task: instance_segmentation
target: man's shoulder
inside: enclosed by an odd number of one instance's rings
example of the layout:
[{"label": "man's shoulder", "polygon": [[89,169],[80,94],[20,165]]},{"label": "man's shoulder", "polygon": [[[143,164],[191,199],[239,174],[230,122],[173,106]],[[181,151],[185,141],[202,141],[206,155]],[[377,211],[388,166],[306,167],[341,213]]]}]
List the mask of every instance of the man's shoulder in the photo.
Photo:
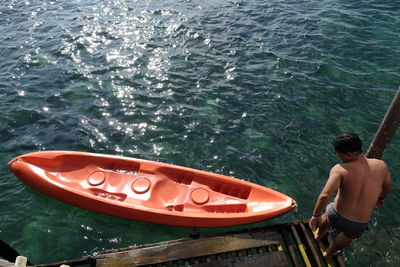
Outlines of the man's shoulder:
[{"label": "man's shoulder", "polygon": [[343,164],[338,164],[334,165],[331,169],[331,173],[334,172],[344,172],[346,170],[344,165],[347,163],[341,163]]},{"label": "man's shoulder", "polygon": [[368,158],[367,161],[368,161],[370,165],[378,167],[386,168],[387,166],[387,165],[384,161],[380,159],[376,159]]}]

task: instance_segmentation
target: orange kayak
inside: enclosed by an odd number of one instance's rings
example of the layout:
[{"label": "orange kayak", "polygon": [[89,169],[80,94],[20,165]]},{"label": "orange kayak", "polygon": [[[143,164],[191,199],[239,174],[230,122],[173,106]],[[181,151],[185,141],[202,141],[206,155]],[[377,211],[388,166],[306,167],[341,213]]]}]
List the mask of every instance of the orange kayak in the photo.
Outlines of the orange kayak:
[{"label": "orange kayak", "polygon": [[39,191],[63,202],[86,209],[106,214],[130,219],[170,225],[200,227],[216,227],[246,224],[274,217],[291,210],[295,205],[295,200],[274,190],[252,183],[226,176],[174,165],[138,159],[116,156],[91,153],[68,151],[45,151],[30,153],[17,157],[8,163],[13,173],[25,183]]}]

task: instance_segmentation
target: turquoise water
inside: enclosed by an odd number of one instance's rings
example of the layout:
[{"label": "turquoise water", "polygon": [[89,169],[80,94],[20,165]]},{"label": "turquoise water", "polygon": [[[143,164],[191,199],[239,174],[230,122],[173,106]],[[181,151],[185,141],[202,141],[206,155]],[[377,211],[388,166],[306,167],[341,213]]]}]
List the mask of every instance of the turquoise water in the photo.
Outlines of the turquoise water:
[{"label": "turquoise water", "polygon": [[[186,237],[189,229],[120,219],[84,210],[58,202],[27,187],[10,173],[6,163],[13,157],[30,151],[61,149],[106,153],[166,162],[237,177],[278,190],[297,199],[299,206],[298,210],[269,221],[242,226],[247,228],[308,218],[331,167],[337,160],[330,146],[331,138],[343,132],[358,132],[368,147],[400,83],[400,5],[395,1],[282,1],[278,0],[264,1],[116,1],[15,1],[0,2],[0,183],[0,237],[36,264],[81,257],[101,250]],[[387,199],[385,208],[375,211],[369,231],[344,252],[346,262],[351,266],[395,266],[400,264],[400,221],[398,217],[400,140],[397,135],[385,153],[384,160],[389,164],[394,180],[394,193]],[[203,228],[200,233],[207,234],[241,228],[228,227],[219,229]]]}]

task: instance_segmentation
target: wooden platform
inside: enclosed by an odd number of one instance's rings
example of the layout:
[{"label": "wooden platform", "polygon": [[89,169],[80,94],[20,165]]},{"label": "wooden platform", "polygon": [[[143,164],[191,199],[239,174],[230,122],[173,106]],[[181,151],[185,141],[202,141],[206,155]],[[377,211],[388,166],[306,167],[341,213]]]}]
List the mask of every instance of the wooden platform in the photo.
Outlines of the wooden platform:
[{"label": "wooden platform", "polygon": [[332,258],[326,261],[322,258],[322,253],[331,241],[329,236],[323,240],[316,242],[308,226],[308,221],[302,221],[268,227],[230,233],[222,235],[200,238],[196,240],[190,239],[185,239],[111,251],[99,252],[96,256],[96,266],[106,267],[110,266],[141,266],[145,265],[156,266],[267,266],[344,266],[341,256]]},{"label": "wooden platform", "polygon": [[189,238],[139,246],[98,252],[92,256],[71,261],[67,261],[51,264],[35,265],[42,267],[59,266],[64,263],[73,266],[80,265],[106,267],[135,266],[191,266],[200,267],[205,266],[209,267],[232,266],[244,267],[265,266],[327,266],[331,267],[338,266],[344,266],[342,256],[335,256],[326,261],[322,256],[322,252],[329,246],[331,239],[329,235],[319,242],[315,240],[311,231],[308,226],[308,221],[299,221],[290,223],[227,233],[220,235],[205,237],[201,237],[197,239]]}]

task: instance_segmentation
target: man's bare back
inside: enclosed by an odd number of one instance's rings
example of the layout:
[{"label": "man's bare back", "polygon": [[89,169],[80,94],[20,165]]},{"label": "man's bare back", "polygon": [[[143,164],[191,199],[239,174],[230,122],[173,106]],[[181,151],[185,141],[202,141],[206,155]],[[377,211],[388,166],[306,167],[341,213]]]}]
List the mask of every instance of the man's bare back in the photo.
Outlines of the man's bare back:
[{"label": "man's bare back", "polygon": [[382,160],[372,159],[367,159],[364,155],[360,154],[356,160],[334,166],[332,171],[339,172],[342,177],[342,180],[335,201],[335,208],[341,215],[356,221],[367,221],[370,219],[373,208],[377,205],[377,200],[381,193],[383,184],[390,176],[386,164]]},{"label": "man's bare back", "polygon": [[[356,134],[349,133],[334,138],[333,144],[337,157],[344,163],[335,165],[331,170],[329,177],[317,200],[313,211],[313,215],[309,222],[311,230],[314,232],[316,239],[322,238],[327,232],[331,228],[341,231],[327,250],[323,253],[324,257],[329,257],[338,253],[344,248],[351,243],[354,238],[360,237],[367,228],[374,207],[381,208],[384,204],[384,199],[390,192],[392,187],[392,183],[389,171],[386,165],[383,161],[375,159],[368,159],[362,153],[362,143],[360,139]],[[334,203],[329,204],[331,198],[337,192]],[[325,209],[325,214],[321,214]]]}]

